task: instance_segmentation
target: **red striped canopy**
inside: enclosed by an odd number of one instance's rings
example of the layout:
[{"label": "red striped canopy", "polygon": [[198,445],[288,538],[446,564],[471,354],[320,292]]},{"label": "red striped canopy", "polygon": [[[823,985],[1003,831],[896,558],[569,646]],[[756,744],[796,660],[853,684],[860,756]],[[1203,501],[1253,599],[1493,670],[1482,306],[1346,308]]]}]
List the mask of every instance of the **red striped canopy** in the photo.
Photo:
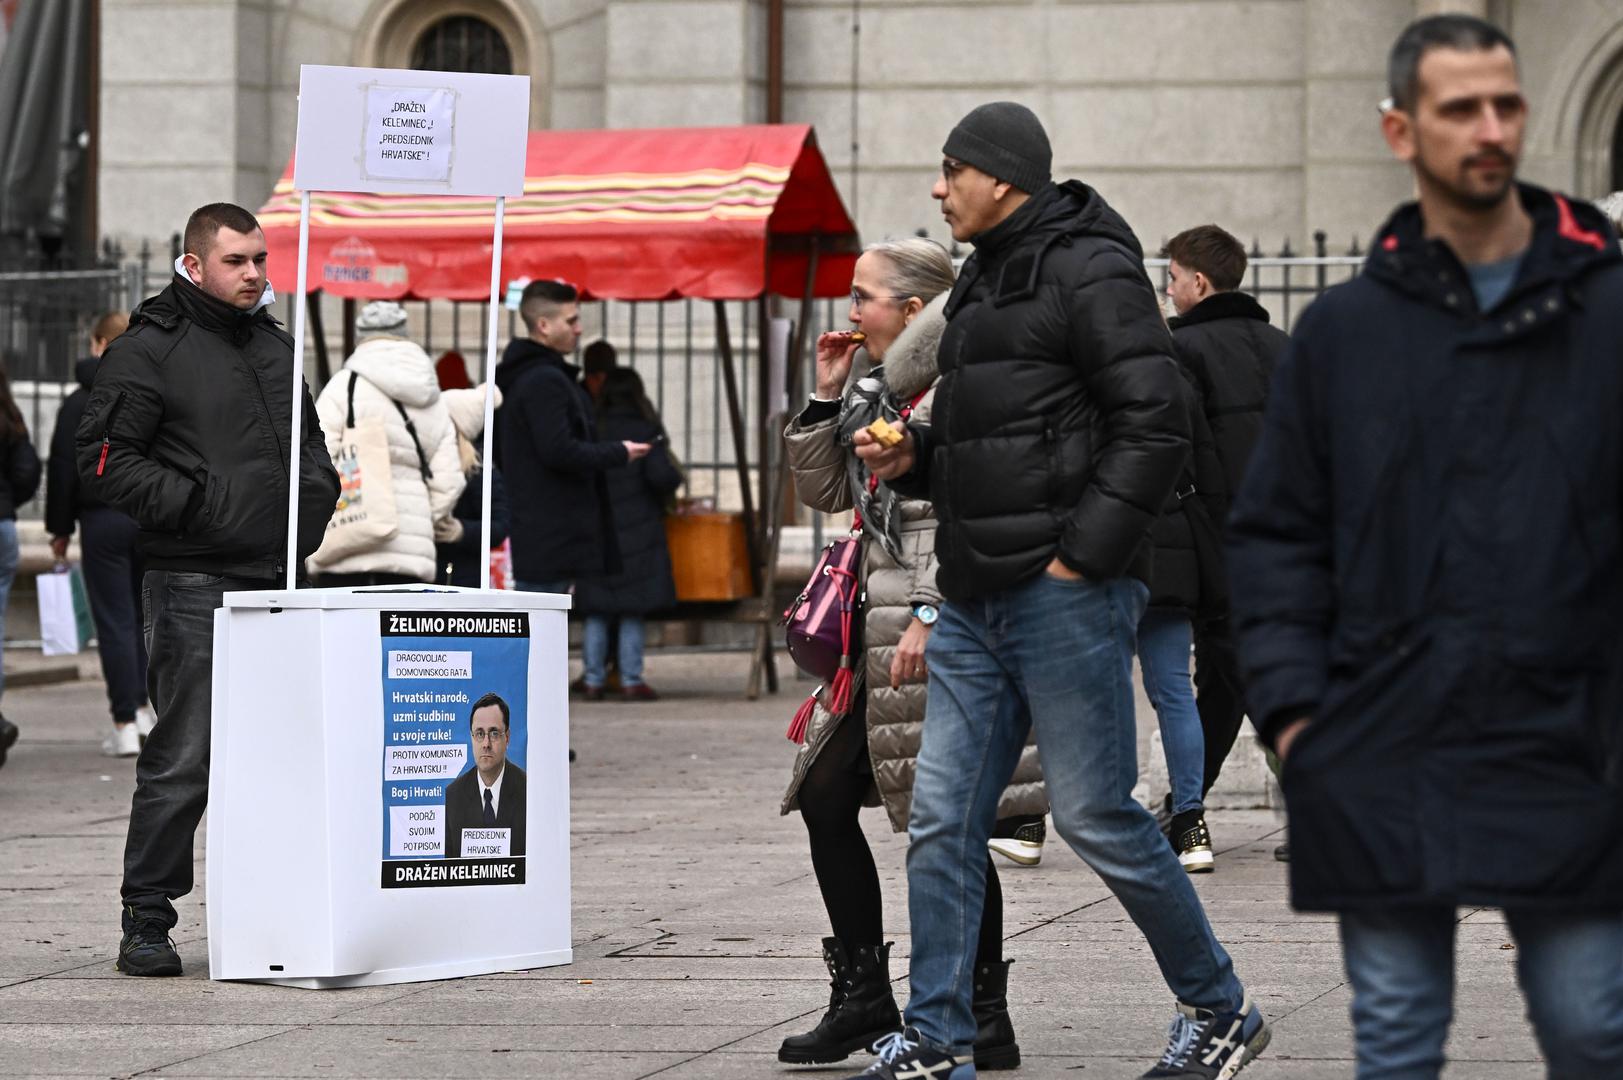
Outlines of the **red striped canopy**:
[{"label": "red striped canopy", "polygon": [[[537,131],[529,134],[524,195],[506,202],[502,280],[552,278],[572,282],[589,298],[639,300],[679,298],[744,299],[767,293],[803,295],[810,251],[819,251],[814,295],[831,298],[847,293],[858,248],[856,229],[833,183],[810,125],[757,125],[721,128]],[[312,193],[308,286],[348,298],[488,298],[495,200],[451,196]],[[296,279],[299,207],[291,160],[270,201],[258,213],[268,241],[273,282],[291,293]]]}]

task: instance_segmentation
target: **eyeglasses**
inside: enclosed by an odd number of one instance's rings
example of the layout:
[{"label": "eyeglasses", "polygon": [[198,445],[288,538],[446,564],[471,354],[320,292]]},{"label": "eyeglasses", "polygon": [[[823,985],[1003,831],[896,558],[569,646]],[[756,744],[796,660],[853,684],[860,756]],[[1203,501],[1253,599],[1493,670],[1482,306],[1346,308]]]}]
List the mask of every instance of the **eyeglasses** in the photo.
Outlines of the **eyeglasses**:
[{"label": "eyeglasses", "polygon": [[950,181],[954,178],[954,176],[966,167],[966,163],[949,158],[944,158],[941,167],[941,171],[944,179]]},{"label": "eyeglasses", "polygon": [[504,740],[508,734],[505,729],[493,729],[473,728],[471,732],[472,741],[476,743],[487,742],[495,743]]},{"label": "eyeglasses", "polygon": [[883,299],[892,300],[906,300],[911,298],[906,296],[892,295],[868,296],[853,288],[850,294],[851,304],[859,313],[866,302]]}]

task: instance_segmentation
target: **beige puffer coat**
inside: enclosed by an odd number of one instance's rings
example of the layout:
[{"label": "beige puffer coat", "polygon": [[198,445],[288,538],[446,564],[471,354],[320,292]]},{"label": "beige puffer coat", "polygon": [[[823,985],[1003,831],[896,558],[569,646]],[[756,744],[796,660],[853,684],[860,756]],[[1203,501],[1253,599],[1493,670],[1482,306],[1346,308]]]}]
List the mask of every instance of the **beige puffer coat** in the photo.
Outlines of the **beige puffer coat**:
[{"label": "beige puffer coat", "polygon": [[[407,576],[425,583],[436,579],[436,539],[446,539],[455,522],[453,510],[466,482],[459,454],[456,429],[441,395],[433,362],[419,346],[405,339],[382,336],[363,341],[317,399],[316,406],[331,455],[340,447],[346,419],[348,386],[357,374],[362,378],[355,391],[355,418],[380,417],[388,433],[393,485],[399,520],[398,534],[375,549],[357,552],[330,563],[307,562],[312,574],[381,573]],[[395,403],[405,406],[433,475],[425,482],[421,473],[418,450]]]},{"label": "beige puffer coat", "polygon": [[[876,539],[863,538],[863,565],[865,666],[859,668],[857,692],[866,694],[867,744],[876,787],[864,804],[883,805],[895,831],[906,831],[926,705],[926,684],[919,680],[891,689],[890,670],[894,652],[912,617],[913,604],[942,604],[935,582],[935,515],[928,500],[900,499],[901,547],[905,565],[899,565]],[[831,514],[851,509],[853,502],[845,455],[837,440],[837,418],[802,427],[797,416],[785,430],[786,451],[798,495],[806,505]],[[938,371],[936,353],[944,325],[945,293],[918,315],[889,350],[881,373],[897,399],[904,404],[929,387],[911,413],[913,420],[928,423]],[[1045,814],[1048,808],[1035,742],[1029,742],[999,804],[998,817]],[[798,808],[798,792],[806,773],[837,728],[837,722],[820,701],[808,727],[806,740],[797,756],[781,812],[785,815]],[[864,373],[860,358],[853,368],[846,392]]]}]

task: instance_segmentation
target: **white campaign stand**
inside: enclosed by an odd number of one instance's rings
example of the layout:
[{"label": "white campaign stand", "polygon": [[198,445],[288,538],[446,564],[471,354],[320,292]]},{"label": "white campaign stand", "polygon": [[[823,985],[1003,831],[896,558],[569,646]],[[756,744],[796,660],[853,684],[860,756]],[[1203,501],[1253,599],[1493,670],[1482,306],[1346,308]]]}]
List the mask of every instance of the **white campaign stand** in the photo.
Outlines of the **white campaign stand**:
[{"label": "white campaign stand", "polygon": [[[301,76],[294,182],[301,194],[290,427],[287,580],[281,590],[230,594],[215,618],[207,883],[210,976],[323,988],[433,979],[570,963],[570,921],[566,596],[490,591],[488,559],[482,567],[480,591],[429,587],[295,590],[310,196],[312,191],[405,192],[494,198],[484,458],[491,460],[495,357],[505,197],[523,193],[529,77],[304,65]],[[527,837],[523,858],[501,846],[516,843],[517,830],[474,824],[461,836],[496,856],[448,860],[417,829],[442,830],[452,814],[450,794],[414,786],[415,806],[395,806],[384,776],[407,755],[422,754],[404,770],[447,767],[453,742],[387,744],[403,721],[387,710],[381,619],[387,612],[421,612],[423,617],[520,612],[528,614],[528,678],[508,670],[503,685],[524,686],[527,797],[502,803],[523,806]],[[434,822],[411,823],[415,855],[386,855],[384,835],[401,836],[393,810],[434,810]],[[455,728],[443,720],[434,738],[468,740],[467,703]],[[488,551],[492,470],[486,468],[481,538]],[[409,888],[399,885],[397,859],[420,864]],[[516,880],[472,880],[472,875],[501,869]],[[419,778],[423,785],[442,783],[457,774]]]},{"label": "white campaign stand", "polygon": [[[207,837],[207,911],[211,977],[324,988],[426,980],[571,963],[566,595],[426,588],[314,589],[230,594],[216,616],[211,774]],[[524,884],[381,888],[384,811],[381,802],[384,720],[380,612],[528,612],[530,624],[528,688],[528,833]]]}]

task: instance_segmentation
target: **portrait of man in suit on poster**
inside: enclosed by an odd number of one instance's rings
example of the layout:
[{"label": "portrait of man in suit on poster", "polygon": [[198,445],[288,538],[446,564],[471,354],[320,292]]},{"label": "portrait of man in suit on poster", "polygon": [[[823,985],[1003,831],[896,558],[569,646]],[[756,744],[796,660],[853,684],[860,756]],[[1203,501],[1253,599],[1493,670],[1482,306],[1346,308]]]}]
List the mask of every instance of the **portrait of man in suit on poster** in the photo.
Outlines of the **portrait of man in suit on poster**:
[{"label": "portrait of man in suit on poster", "polygon": [[463,829],[509,829],[508,855],[515,858],[525,855],[526,799],[527,777],[522,768],[506,759],[511,732],[508,702],[495,693],[486,693],[473,704],[469,716],[469,734],[475,766],[448,785],[445,792],[446,858],[462,858]]}]

